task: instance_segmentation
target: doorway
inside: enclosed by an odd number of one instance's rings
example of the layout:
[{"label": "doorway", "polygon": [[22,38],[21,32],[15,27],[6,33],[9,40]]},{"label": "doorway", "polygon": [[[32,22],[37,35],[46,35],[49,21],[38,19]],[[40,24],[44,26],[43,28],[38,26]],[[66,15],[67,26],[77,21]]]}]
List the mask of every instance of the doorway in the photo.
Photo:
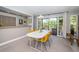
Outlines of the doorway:
[{"label": "doorway", "polygon": [[57,35],[59,36],[63,36],[63,16],[59,16],[61,17],[58,17],[58,30],[56,31],[58,31]]},{"label": "doorway", "polygon": [[70,18],[70,31],[72,35],[77,35],[77,30],[78,32],[77,25],[77,15],[71,15]]}]

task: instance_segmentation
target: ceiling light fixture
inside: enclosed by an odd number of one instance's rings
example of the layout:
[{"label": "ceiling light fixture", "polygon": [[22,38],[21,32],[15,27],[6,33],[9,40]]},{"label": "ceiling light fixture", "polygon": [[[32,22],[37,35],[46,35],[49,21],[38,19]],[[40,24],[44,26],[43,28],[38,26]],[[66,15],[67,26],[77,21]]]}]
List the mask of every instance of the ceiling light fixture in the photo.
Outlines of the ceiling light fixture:
[{"label": "ceiling light fixture", "polygon": [[39,18],[37,19],[43,19],[45,17],[41,15],[37,17]]}]

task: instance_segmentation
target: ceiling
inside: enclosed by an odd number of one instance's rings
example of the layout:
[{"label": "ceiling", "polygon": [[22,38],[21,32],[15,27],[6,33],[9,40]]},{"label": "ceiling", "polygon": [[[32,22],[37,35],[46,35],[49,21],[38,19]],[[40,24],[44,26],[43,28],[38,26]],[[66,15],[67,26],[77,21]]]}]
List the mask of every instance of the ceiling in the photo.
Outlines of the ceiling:
[{"label": "ceiling", "polygon": [[30,16],[29,15],[16,11],[11,9],[0,6],[0,12],[8,13],[11,14],[21,16],[26,17]]},{"label": "ceiling", "polygon": [[23,14],[30,15],[30,16],[33,15],[43,15],[48,14],[59,13],[67,11],[70,11],[79,10],[79,6],[4,6],[4,7],[9,9],[12,10],[23,13]]}]

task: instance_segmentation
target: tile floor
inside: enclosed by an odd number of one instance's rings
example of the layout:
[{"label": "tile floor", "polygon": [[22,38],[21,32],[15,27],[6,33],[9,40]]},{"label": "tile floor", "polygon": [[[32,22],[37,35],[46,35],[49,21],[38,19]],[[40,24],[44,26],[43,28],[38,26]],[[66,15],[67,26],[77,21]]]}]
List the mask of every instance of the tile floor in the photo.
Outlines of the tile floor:
[{"label": "tile floor", "polygon": [[[52,43],[50,48],[47,49],[47,52],[78,52],[79,50],[79,49],[75,43],[71,46],[67,40],[65,39],[60,38],[56,36],[51,36],[50,39],[52,39],[51,43]],[[27,42],[28,44],[28,41],[27,40],[31,38],[26,37],[26,38],[18,40],[14,42],[8,44],[4,46],[0,47],[0,52],[37,52],[39,51],[28,46]]]}]

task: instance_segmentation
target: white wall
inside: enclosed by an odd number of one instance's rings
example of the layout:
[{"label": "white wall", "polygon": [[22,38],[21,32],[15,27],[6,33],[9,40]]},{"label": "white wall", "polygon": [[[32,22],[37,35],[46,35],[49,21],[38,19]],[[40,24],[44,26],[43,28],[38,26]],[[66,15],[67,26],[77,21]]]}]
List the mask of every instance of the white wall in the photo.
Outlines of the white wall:
[{"label": "white wall", "polygon": [[36,23],[38,23],[37,19],[38,21],[37,16],[32,16],[32,29],[37,29],[38,24]]},{"label": "white wall", "polygon": [[4,29],[0,29],[0,43],[11,40],[24,35],[27,33],[28,27],[21,27],[19,28],[10,28]]},{"label": "white wall", "polygon": [[69,33],[70,29],[70,22],[68,14],[68,12],[65,12],[64,14],[63,25],[63,37],[67,38],[66,37],[66,33]]},{"label": "white wall", "polygon": [[79,15],[79,11],[77,10],[78,11],[73,11],[69,12],[69,15]]},{"label": "white wall", "polygon": [[20,16],[16,16],[16,26],[20,26],[19,21],[19,19],[24,19]]},{"label": "white wall", "polygon": [[1,15],[7,16],[16,17],[16,15],[8,14],[9,13],[0,12],[0,16]]},{"label": "white wall", "polygon": [[[20,16],[16,16],[16,26],[26,25],[28,24],[24,23],[24,21],[26,21],[27,18],[25,18]],[[19,24],[19,19],[23,19],[23,23],[23,24]]]}]

